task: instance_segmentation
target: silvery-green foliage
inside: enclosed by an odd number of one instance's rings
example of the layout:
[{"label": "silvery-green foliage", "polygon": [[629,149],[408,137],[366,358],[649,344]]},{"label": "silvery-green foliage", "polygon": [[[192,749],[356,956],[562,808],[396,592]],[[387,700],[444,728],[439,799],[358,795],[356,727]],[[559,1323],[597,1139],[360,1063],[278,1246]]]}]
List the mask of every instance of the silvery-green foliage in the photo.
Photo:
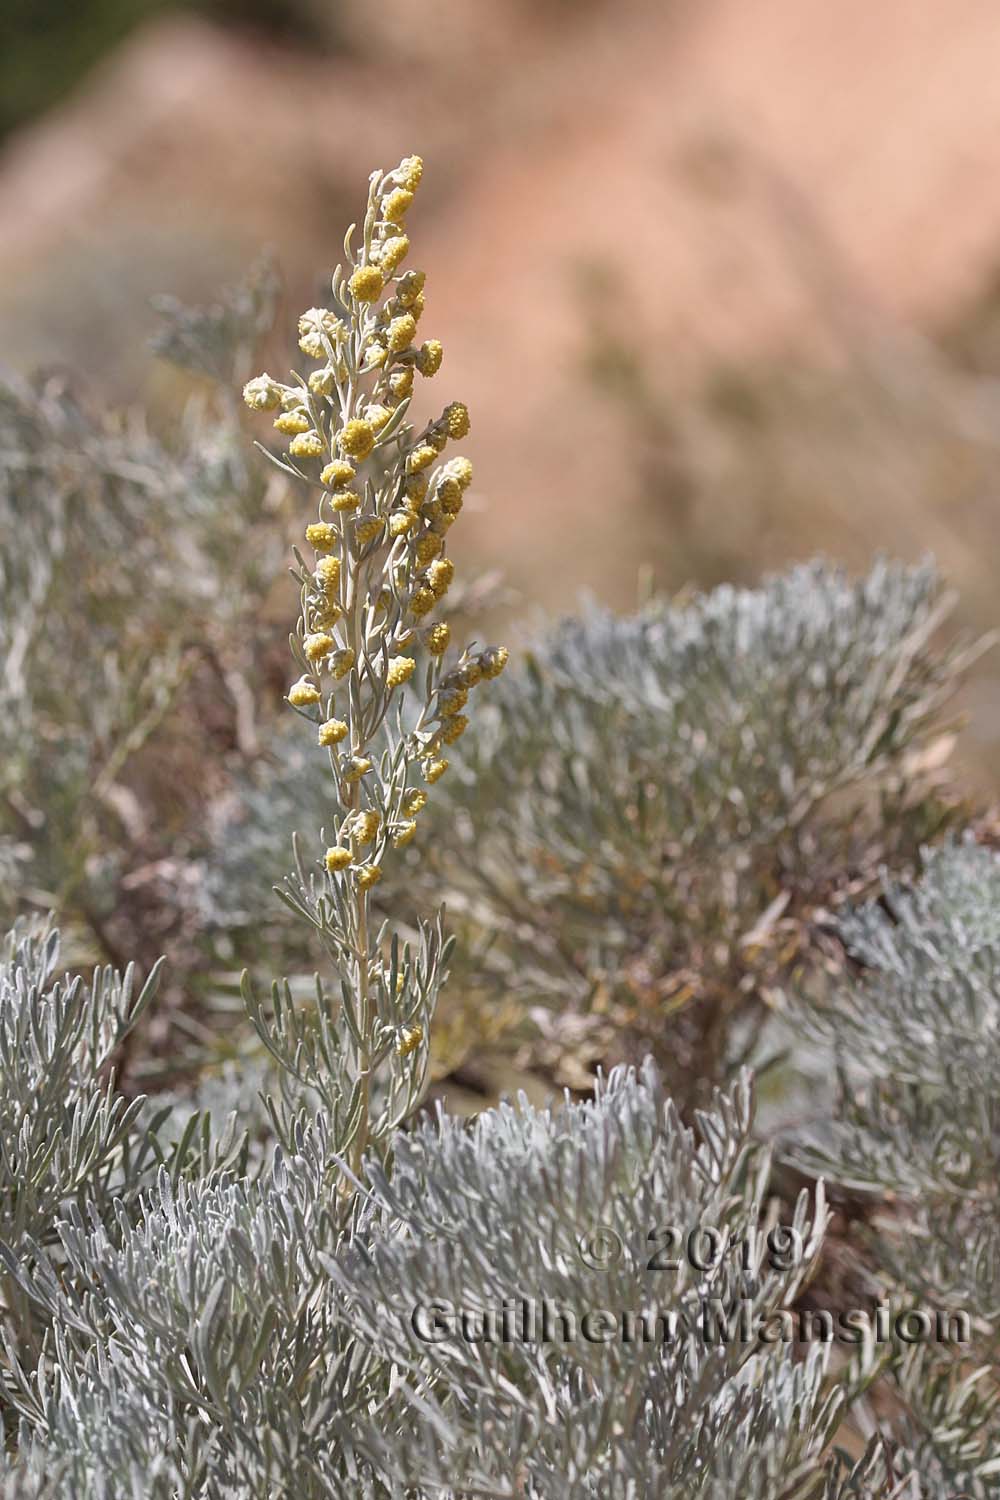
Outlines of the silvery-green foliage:
[{"label": "silvery-green foliage", "polygon": [[[744,1297],[757,1313],[788,1304],[812,1268],[826,1219],[821,1199],[812,1210],[803,1196],[794,1215],[804,1254],[784,1272],[767,1268],[757,1234],[768,1163],[750,1147],[751,1104],[745,1083],[717,1101],[692,1130],[682,1125],[651,1064],[639,1074],[616,1069],[591,1100],[553,1112],[506,1105],[482,1115],[470,1129],[443,1116],[398,1140],[391,1177],[372,1163],[372,1222],[327,1265],[346,1300],[345,1315],[363,1340],[381,1344],[401,1373],[402,1426],[393,1430],[382,1411],[358,1433],[374,1463],[386,1467],[409,1431],[421,1434],[410,1455],[411,1472],[432,1491],[498,1495],[771,1496],[815,1493],[823,1472],[823,1455],[840,1411],[839,1397],[824,1386],[824,1361],[816,1352],[797,1366],[772,1345],[770,1354],[703,1338],[704,1299],[716,1298],[728,1310]],[[567,1310],[580,1323],[588,1312],[647,1314],[651,1335],[591,1342],[585,1337],[505,1341],[499,1322],[485,1338],[482,1315],[510,1309],[515,1321],[523,1298],[553,1308],[553,1328]],[[657,1245],[648,1234],[666,1220],[687,1231],[707,1227],[756,1244],[749,1275],[732,1249],[702,1272],[646,1269]],[[621,1252],[590,1269],[581,1248],[600,1229]],[[677,1317],[677,1336],[664,1342],[656,1318]]]},{"label": "silvery-green foliage", "polygon": [[[281,564],[277,487],[250,466],[234,400],[226,390],[211,390],[185,408],[176,438],[168,443],[152,431],[144,412],[103,410],[98,394],[59,375],[0,382],[0,909],[16,911],[26,902],[84,917],[102,941],[131,843],[149,837],[149,817],[127,785],[127,765],[155,733],[160,738],[184,675],[196,669],[218,674],[232,708],[241,747],[253,745],[260,632],[255,606]],[[192,362],[199,335],[205,360],[237,379],[230,364],[246,362],[233,328],[223,340],[210,319],[171,306],[174,327],[163,348]],[[249,319],[244,342],[269,318],[270,290],[259,277],[228,300]]]},{"label": "silvery-green foliage", "polygon": [[0,1239],[18,1247],[26,1236],[48,1243],[53,1237],[56,1214],[72,1201],[103,1205],[131,1189],[142,1164],[131,1154],[141,1099],[128,1102],[114,1091],[108,1071],[116,1049],[144,1012],[157,987],[157,970],[138,988],[131,967],[124,975],[98,968],[88,986],[81,978],[57,977],[59,939],[55,932],[22,928],[9,933],[0,952]]},{"label": "silvery-green foliage", "polygon": [[[367,1158],[364,1192],[348,1195],[327,1111],[309,1112],[316,1090],[304,1086],[288,1152],[278,1145],[252,1172],[217,1138],[191,1148],[198,1120],[177,1141],[169,1109],[145,1129],[136,1107],[115,1170],[98,1165],[93,1193],[54,1190],[49,1216],[2,1246],[7,1308],[32,1307],[40,1338],[9,1328],[2,1347],[2,1398],[13,1443],[0,1470],[5,1500],[47,1500],[68,1492],[115,1500],[254,1500],[263,1495],[312,1500],[349,1494],[375,1500],[455,1500],[459,1497],[666,1496],[676,1500],[874,1499],[875,1477],[889,1473],[876,1449],[853,1469],[830,1451],[844,1402],[817,1349],[797,1363],[786,1346],[706,1340],[701,1332],[702,1297],[717,1298],[723,1318],[745,1302],[755,1315],[788,1305],[813,1271],[827,1217],[822,1199],[801,1198],[793,1213],[803,1250],[775,1268],[764,1255],[768,1155],[752,1143],[752,1099],[745,1081],[685,1127],[650,1063],[639,1073],[616,1069],[588,1101],[540,1111],[522,1102],[485,1113],[471,1129],[444,1117],[394,1137],[391,1159]],[[478,1313],[518,1296],[549,1301],[578,1320],[593,1310],[647,1315],[649,1333],[634,1322],[632,1341],[488,1344],[424,1342],[414,1334],[413,1310],[441,1301]],[[77,989],[76,1072],[50,1047],[56,1077],[86,1080],[144,1001],[128,1002],[126,981]],[[668,1224],[748,1240],[751,1254],[707,1250],[705,1271],[648,1269],[650,1228]],[[40,1035],[54,952],[25,946],[8,976],[15,996],[36,993]],[[587,1265],[580,1244],[598,1228],[615,1233],[622,1254],[603,1269]],[[27,1079],[33,1039],[3,1054]],[[656,1316],[687,1317],[667,1344]],[[34,1170],[40,1180],[62,1160],[57,1150]]]},{"label": "silvery-green foliage", "polygon": [[881,563],[857,583],[835,569],[816,562],[773,579],[759,590],[718,589],[684,607],[658,602],[625,619],[594,606],[535,641],[524,664],[501,683],[495,702],[472,728],[449,808],[459,848],[449,866],[468,901],[501,936],[491,951],[502,981],[528,993],[536,1004],[586,1006],[598,995],[654,990],[689,965],[702,984],[723,951],[723,967],[775,898],[804,881],[826,852],[812,820],[825,799],[898,766],[903,753],[930,725],[953,675],[948,657],[927,649],[939,612],[939,585],[932,569]]},{"label": "silvery-green foliage", "polygon": [[999,1431],[996,1393],[977,1369],[978,1361],[996,1362],[996,1320],[1000,1312],[1000,1215],[996,1171],[1000,1132],[996,1095],[1000,1064],[1000,856],[990,848],[957,842],[926,853],[923,875],[913,887],[887,880],[881,898],[862,907],[840,925],[852,968],[841,981],[805,995],[798,1019],[814,1039],[824,1040],[842,1082],[835,1118],[821,1121],[794,1148],[795,1160],[856,1190],[892,1195],[896,1208],[879,1214],[874,1250],[879,1267],[897,1289],[920,1305],[969,1312],[974,1344],[960,1363],[927,1352],[896,1374],[911,1415],[910,1455],[919,1473],[940,1473],[951,1487],[985,1495],[1000,1473],[995,1455]]},{"label": "silvery-green foliage", "polygon": [[[880,562],[858,582],[818,561],[772,579],[757,591],[722,588],[684,604],[658,600],[625,618],[590,604],[579,615],[537,633],[469,724],[453,767],[424,816],[434,834],[398,877],[391,870],[377,895],[389,910],[404,910],[424,887],[445,895],[451,923],[461,932],[455,982],[489,1003],[516,996],[547,1031],[568,1011],[590,1013],[596,1058],[625,1049],[653,1050],[677,1091],[689,1089],[695,1076],[723,1076],[738,1050],[733,1017],[752,1018],[755,998],[771,976],[771,957],[802,947],[802,912],[825,906],[840,880],[867,867],[878,853],[910,852],[909,755],[926,744],[959,665],[957,652],[934,648],[928,641],[945,605],[934,570]],[[302,830],[319,821],[325,804],[322,777],[282,739],[275,746],[275,764],[248,782],[220,837],[214,919],[233,928],[257,916],[263,884],[282,863],[289,821]],[[879,789],[879,820],[857,814]]]}]

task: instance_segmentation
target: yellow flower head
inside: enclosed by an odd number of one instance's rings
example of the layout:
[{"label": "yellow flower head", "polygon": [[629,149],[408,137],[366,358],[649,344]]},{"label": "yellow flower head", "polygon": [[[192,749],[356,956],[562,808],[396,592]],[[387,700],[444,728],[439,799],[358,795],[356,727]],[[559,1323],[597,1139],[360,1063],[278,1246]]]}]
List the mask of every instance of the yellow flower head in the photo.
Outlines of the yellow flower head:
[{"label": "yellow flower head", "polygon": [[394,179],[401,182],[404,188],[413,194],[418,187],[422,178],[424,167],[422,158],[416,154],[404,158],[392,175]]},{"label": "yellow flower head", "polygon": [[358,813],[355,817],[352,827],[352,836],[357,843],[362,846],[372,842],[376,837],[380,824],[380,813],[376,810],[370,809]]},{"label": "yellow flower head", "polygon": [[321,632],[307,635],[303,642],[303,649],[307,659],[314,662],[320,660],[331,652],[335,643],[333,639],[329,634]]},{"label": "yellow flower head", "polygon": [[333,509],[338,512],[349,512],[357,509],[360,504],[360,497],[354,491],[335,491],[330,498],[330,502]]},{"label": "yellow flower head", "polygon": [[320,475],[320,482],[327,487],[334,487],[346,484],[354,478],[356,471],[351,464],[343,460],[334,460],[325,466]]},{"label": "yellow flower head", "polygon": [[314,458],[322,456],[324,449],[323,439],[315,429],[294,436],[289,446],[289,451],[293,456]]},{"label": "yellow flower head", "polygon": [[381,879],[382,871],[380,866],[376,864],[369,864],[359,868],[357,876],[357,884],[360,889],[366,890],[375,884]]},{"label": "yellow flower head", "polygon": [[351,784],[355,783],[372,769],[372,762],[368,757],[360,756],[353,756],[347,762],[343,770],[343,778],[346,783]]},{"label": "yellow flower head", "polygon": [[446,480],[452,478],[456,480],[462,492],[466,490],[471,483],[473,475],[472,463],[466,458],[460,456],[452,459],[444,466],[442,478]]},{"label": "yellow flower head", "polygon": [[315,573],[316,580],[320,588],[326,592],[334,592],[339,584],[341,572],[341,562],[338,557],[330,556],[324,556],[319,560]]},{"label": "yellow flower head", "polygon": [[456,401],[449,404],[445,409],[443,416],[450,438],[458,440],[467,435],[470,429],[470,421],[468,409],[464,403]]},{"label": "yellow flower head", "polygon": [[302,675],[290,688],[287,695],[289,703],[296,707],[305,707],[313,705],[320,701],[321,693],[308,677]]},{"label": "yellow flower head", "polygon": [[456,742],[465,731],[469,722],[468,717],[460,713],[451,716],[442,730],[441,737],[444,743],[451,745]]},{"label": "yellow flower head", "polygon": [[366,345],[364,353],[364,366],[366,370],[381,368],[387,360],[389,351],[385,343],[376,338],[372,338]]},{"label": "yellow flower head", "polygon": [[400,353],[409,346],[416,332],[416,321],[411,314],[406,313],[391,320],[388,327],[388,348],[395,353]]},{"label": "yellow flower head", "polygon": [[409,238],[404,234],[389,238],[383,243],[379,260],[379,268],[385,277],[390,276],[398,267],[405,258],[410,247]]},{"label": "yellow flower head", "polygon": [[323,522],[319,522],[308,525],[305,532],[306,541],[318,552],[328,552],[337,544],[338,536],[336,528],[329,523]]},{"label": "yellow flower head", "polygon": [[333,718],[326,721],[319,726],[318,733],[318,742],[321,747],[329,747],[341,742],[348,735],[348,726],[344,721]]},{"label": "yellow flower head", "polygon": [[404,492],[407,498],[414,506],[419,507],[426,496],[429,485],[428,475],[422,472],[408,474],[404,482]]},{"label": "yellow flower head", "polygon": [[421,587],[415,591],[410,601],[410,611],[419,619],[429,613],[437,601],[434,593],[429,588]]},{"label": "yellow flower head", "polygon": [[308,432],[311,428],[311,422],[305,413],[300,409],[295,409],[283,413],[274,422],[274,428],[286,435],[295,435]]},{"label": "yellow flower head", "polygon": [[404,656],[400,656],[393,659],[389,662],[386,677],[386,683],[389,688],[394,688],[407,682],[413,674],[416,664],[415,659]]},{"label": "yellow flower head", "polygon": [[362,266],[355,270],[349,279],[348,286],[351,293],[358,302],[372,302],[378,299],[382,291],[384,283],[381,271],[373,266]]},{"label": "yellow flower head", "polygon": [[324,862],[328,871],[332,873],[345,869],[352,863],[353,857],[350,849],[339,845],[327,849]]},{"label": "yellow flower head", "polygon": [[414,380],[412,367],[407,366],[392,373],[389,378],[389,387],[392,397],[397,400],[402,400],[412,392]]},{"label": "yellow flower head", "polygon": [[336,371],[329,365],[322,369],[314,371],[308,376],[308,385],[311,392],[317,395],[328,396],[333,391],[336,379]]},{"label": "yellow flower head", "polygon": [[407,469],[409,473],[419,473],[430,465],[437,456],[437,449],[429,443],[424,443],[411,450],[407,458]]},{"label": "yellow flower head", "polygon": [[405,1027],[401,1033],[396,1049],[398,1055],[404,1059],[419,1048],[424,1038],[424,1028],[418,1024],[411,1026]]},{"label": "yellow flower head", "polygon": [[447,759],[435,759],[427,763],[424,769],[424,774],[425,778],[428,783],[433,783],[440,779],[448,769],[449,763]]},{"label": "yellow flower head", "polygon": [[401,824],[393,839],[393,847],[398,848],[405,847],[412,839],[416,833],[417,825],[414,820],[409,820]]},{"label": "yellow flower head", "polygon": [[416,518],[412,512],[407,510],[401,510],[389,518],[389,533],[394,537],[406,534],[414,526]]},{"label": "yellow flower head", "polygon": [[335,680],[341,680],[355,663],[355,652],[350,647],[338,649],[331,658],[330,668]]},{"label": "yellow flower head", "polygon": [[313,308],[308,310],[300,317],[298,325],[299,339],[299,347],[308,357],[318,359],[326,356],[326,346],[324,336],[332,342],[339,342],[344,330],[341,321],[329,309]]},{"label": "yellow flower head", "polygon": [[243,399],[252,410],[259,411],[275,409],[281,402],[282,388],[267,374],[265,373],[248,381],[243,388]]},{"label": "yellow flower head", "polygon": [[450,639],[450,626],[446,623],[439,623],[432,627],[427,640],[427,647],[430,653],[435,656],[442,656],[447,649]]},{"label": "yellow flower head", "polygon": [[449,675],[449,680],[466,688],[473,688],[482,680],[484,673],[479,658],[474,657],[464,662]]},{"label": "yellow flower head", "polygon": [[393,414],[392,409],[378,402],[367,406],[364,411],[364,418],[372,427],[377,434],[384,427]]},{"label": "yellow flower head", "polygon": [[443,717],[448,717],[457,714],[466,704],[468,700],[468,690],[463,687],[455,687],[441,693],[438,698],[438,713]]},{"label": "yellow flower head", "polygon": [[338,446],[343,454],[362,460],[368,457],[374,447],[375,433],[369,421],[353,417],[347,422],[337,435]]},{"label": "yellow flower head", "polygon": [[454,564],[450,558],[442,558],[432,563],[428,570],[428,584],[436,599],[442,597],[449,587],[454,577]]},{"label": "yellow flower head", "polygon": [[419,539],[416,545],[416,557],[419,565],[424,566],[436,557],[442,546],[442,538],[432,533],[428,533]]},{"label": "yellow flower head", "polygon": [[427,793],[419,788],[409,789],[403,799],[403,810],[406,815],[413,816],[419,813],[427,805],[428,799]]},{"label": "yellow flower head", "polygon": [[396,225],[401,225],[412,202],[414,193],[402,187],[402,189],[396,189],[382,199],[381,206],[382,217],[386,222]]},{"label": "yellow flower head", "polygon": [[418,351],[416,358],[416,367],[421,374],[426,377],[432,377],[440,368],[443,356],[443,347],[438,340],[428,340],[423,343]]},{"label": "yellow flower head", "polygon": [[502,673],[509,658],[508,648],[501,646],[489,648],[480,654],[478,658],[482,668],[483,676],[488,679],[494,679]]},{"label": "yellow flower head", "polygon": [[357,546],[364,547],[378,535],[383,529],[383,521],[378,518],[371,518],[357,524],[354,535]]}]

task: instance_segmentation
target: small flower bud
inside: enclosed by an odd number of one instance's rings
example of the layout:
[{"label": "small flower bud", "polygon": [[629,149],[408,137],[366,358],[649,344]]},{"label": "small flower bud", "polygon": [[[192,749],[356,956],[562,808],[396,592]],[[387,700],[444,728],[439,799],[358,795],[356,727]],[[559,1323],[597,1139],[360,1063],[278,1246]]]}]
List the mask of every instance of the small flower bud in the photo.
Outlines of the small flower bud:
[{"label": "small flower bud", "polygon": [[351,464],[343,460],[333,460],[323,468],[320,474],[320,482],[326,487],[334,487],[348,483],[355,477],[356,471]]},{"label": "small flower bud", "polygon": [[315,578],[318,585],[324,592],[331,593],[336,591],[340,580],[341,570],[341,562],[339,558],[331,556],[326,556],[320,559],[315,572]]},{"label": "small flower bud", "polygon": [[311,392],[316,395],[329,396],[333,391],[336,380],[336,374],[332,367],[327,366],[321,370],[313,371],[308,378],[308,385]]},{"label": "small flower bud", "polygon": [[360,504],[360,499],[357,493],[352,491],[334,491],[330,498],[330,502],[334,511],[341,512],[349,512],[357,509]]},{"label": "small flower bud", "polygon": [[294,436],[289,446],[289,451],[293,456],[314,458],[322,456],[324,449],[323,440],[318,432],[313,430]]},{"label": "small flower bud", "polygon": [[443,356],[443,348],[440,342],[436,340],[430,340],[424,342],[418,351],[416,358],[416,367],[422,375],[429,378],[436,374],[440,368]]},{"label": "small flower bud", "polygon": [[369,864],[360,868],[357,875],[357,884],[360,889],[366,890],[375,884],[381,879],[382,871],[378,864]]},{"label": "small flower bud", "polygon": [[411,841],[415,834],[418,826],[414,820],[410,820],[401,824],[393,839],[393,848],[403,848]]},{"label": "small flower bud", "polygon": [[303,676],[290,687],[287,696],[289,703],[296,707],[305,707],[313,705],[320,701],[321,693],[308,677]]},{"label": "small flower bud", "polygon": [[389,223],[398,225],[403,222],[405,215],[413,200],[413,193],[406,189],[396,189],[381,200],[381,213],[384,220]]},{"label": "small flower bud", "polygon": [[430,443],[424,443],[411,450],[407,458],[407,472],[412,473],[418,473],[432,464],[438,452]]},{"label": "small flower bud", "polygon": [[285,412],[274,421],[274,428],[286,435],[295,435],[309,432],[311,428],[311,422],[304,412],[300,408]]},{"label": "small flower bud", "polygon": [[435,656],[442,656],[447,649],[450,639],[450,626],[443,622],[433,626],[427,640],[427,647],[430,653]]},{"label": "small flower bud", "polygon": [[247,381],[243,389],[243,397],[248,407],[255,411],[272,410],[279,406],[281,399],[281,387],[266,373]]},{"label": "small flower bud", "polygon": [[374,431],[370,423],[362,419],[352,417],[337,435],[337,443],[342,453],[363,460],[368,457],[374,446]]},{"label": "small flower bud", "polygon": [[384,524],[380,518],[371,518],[356,524],[354,538],[357,547],[364,547],[377,536],[381,533]]},{"label": "small flower bud", "polygon": [[436,599],[442,597],[453,581],[455,569],[454,564],[450,558],[442,558],[432,563],[428,570],[428,584]]},{"label": "small flower bud", "polygon": [[362,846],[372,842],[376,837],[380,824],[380,815],[377,810],[369,809],[358,813],[354,819],[351,830],[352,836],[357,843]]},{"label": "small flower bud", "polygon": [[354,664],[355,660],[355,652],[350,647],[339,649],[333,653],[330,663],[330,669],[335,679],[340,680],[344,677]]},{"label": "small flower bud", "polygon": [[311,308],[301,316],[298,323],[299,347],[308,357],[318,359],[326,356],[326,345],[324,337],[332,342],[338,342],[343,334],[343,325],[333,312],[327,309]]},{"label": "small flower bud", "polygon": [[441,737],[444,743],[450,745],[456,742],[465,731],[469,722],[467,716],[459,713],[449,718],[447,724],[442,728]]},{"label": "small flower bud", "polygon": [[325,633],[315,633],[306,636],[303,642],[303,649],[307,659],[314,662],[320,660],[331,652],[335,643],[332,637]]},{"label": "small flower bud", "polygon": [[456,401],[451,403],[446,407],[443,415],[449,436],[453,439],[460,439],[467,435],[470,429],[470,421],[468,409],[464,403]]},{"label": "small flower bud", "polygon": [[408,347],[412,340],[416,331],[416,320],[408,313],[391,320],[388,329],[388,347],[391,352],[399,353]]},{"label": "small flower bud", "polygon": [[334,846],[327,849],[324,860],[327,870],[332,873],[345,869],[354,861],[350,849],[343,846]]},{"label": "small flower bud", "polygon": [[394,688],[407,682],[413,674],[416,664],[415,659],[400,655],[389,662],[386,678],[388,688]]},{"label": "small flower bud", "polygon": [[348,285],[350,292],[358,302],[372,302],[378,299],[383,289],[383,277],[380,271],[374,266],[363,266],[354,271],[349,280]]},{"label": "small flower bud", "polygon": [[318,552],[328,552],[337,544],[338,536],[336,528],[329,523],[323,522],[309,524],[306,529],[305,534],[306,541]]},{"label": "small flower bud", "polygon": [[437,601],[435,595],[429,588],[421,587],[415,591],[410,601],[410,610],[418,618],[428,614]]},{"label": "small flower bud", "polygon": [[434,783],[442,777],[448,768],[449,764],[448,759],[435,759],[426,764],[424,771],[425,780],[429,783]]},{"label": "small flower bud", "polygon": [[329,747],[341,742],[348,735],[348,725],[344,721],[333,718],[326,721],[319,726],[318,733],[318,742],[321,747]]},{"label": "small flower bud", "polygon": [[508,648],[501,646],[489,648],[480,654],[478,659],[481,665],[484,677],[488,679],[494,679],[502,673],[509,658]]},{"label": "small flower bud", "polygon": [[396,1047],[397,1054],[403,1059],[418,1049],[423,1042],[424,1034],[424,1028],[418,1024],[403,1029]]},{"label": "small flower bud", "polygon": [[394,371],[389,378],[389,389],[394,399],[402,400],[412,392],[414,379],[412,366]]}]

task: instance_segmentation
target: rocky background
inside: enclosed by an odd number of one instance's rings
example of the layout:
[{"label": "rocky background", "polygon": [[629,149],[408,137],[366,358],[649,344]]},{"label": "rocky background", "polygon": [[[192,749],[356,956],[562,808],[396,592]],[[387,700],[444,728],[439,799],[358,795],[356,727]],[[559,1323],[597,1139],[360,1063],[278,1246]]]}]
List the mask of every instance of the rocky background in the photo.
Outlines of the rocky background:
[{"label": "rocky background", "polygon": [[[582,586],[621,606],[635,600],[642,570],[669,589],[741,579],[821,550],[861,567],[877,548],[910,558],[932,550],[961,593],[965,621],[978,628],[995,624],[1000,442],[1000,29],[994,0],[842,0],[490,0],[297,1],[179,8],[109,1],[66,7],[50,0],[0,21],[0,360],[18,372],[42,365],[82,370],[93,397],[171,410],[174,379],[148,360],[149,298],[161,290],[205,300],[270,245],[284,274],[289,316],[318,294],[373,166],[418,150],[428,169],[411,228],[428,280],[427,332],[445,343],[444,390],[473,409],[477,504],[460,541],[470,566],[503,569],[522,615],[572,606]],[[989,779],[1000,734],[999,668],[986,657],[969,689],[966,761]]]}]

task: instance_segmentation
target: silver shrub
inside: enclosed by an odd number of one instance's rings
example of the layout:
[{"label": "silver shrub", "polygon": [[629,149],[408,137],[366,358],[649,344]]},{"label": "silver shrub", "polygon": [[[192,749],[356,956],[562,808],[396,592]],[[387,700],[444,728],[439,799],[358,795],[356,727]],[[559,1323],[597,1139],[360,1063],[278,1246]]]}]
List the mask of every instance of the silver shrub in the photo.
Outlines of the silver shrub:
[{"label": "silver shrub", "polygon": [[894,1374],[910,1413],[909,1455],[915,1469],[951,1492],[993,1495],[1000,1474],[998,1400],[988,1373],[999,1354],[995,1326],[1000,1306],[1000,1207],[996,1171],[1000,1135],[995,1086],[1000,1066],[1000,856],[991,848],[956,842],[926,854],[923,875],[914,886],[887,879],[881,898],[861,908],[841,924],[855,976],[806,997],[797,1019],[813,1040],[823,1043],[842,1080],[835,1118],[821,1121],[794,1149],[794,1158],[810,1171],[821,1171],[851,1190],[891,1197],[877,1218],[872,1251],[886,1287],[901,1303],[970,1313],[973,1345],[963,1350],[919,1349],[897,1363]]},{"label": "silver shrub", "polygon": [[[38,1351],[5,1338],[3,1400],[17,1421],[18,1457],[9,1456],[6,1495],[184,1496],[244,1500],[259,1496],[585,1496],[768,1497],[869,1495],[862,1477],[883,1472],[875,1452],[853,1474],[827,1452],[844,1401],[817,1350],[796,1364],[785,1346],[710,1345],[690,1331],[671,1343],[421,1344],[410,1323],[415,1302],[445,1298],[479,1310],[521,1289],[574,1310],[672,1308],[697,1320],[700,1296],[747,1297],[760,1312],[786,1303],[811,1272],[826,1222],[822,1198],[795,1209],[806,1252],[786,1273],[759,1264],[758,1207],[767,1184],[767,1155],[751,1145],[752,1103],[744,1081],[689,1128],[683,1127],[651,1066],[612,1074],[590,1102],[542,1112],[522,1103],[486,1113],[470,1130],[443,1117],[397,1139],[392,1171],[370,1158],[366,1190],[345,1223],[323,1115],[302,1128],[292,1157],[279,1148],[253,1178],[206,1159],[198,1170],[172,1172],[166,1163],[132,1203],[65,1201],[46,1246],[29,1235],[2,1252],[9,1285],[37,1308],[47,1330]],[[704,1273],[646,1273],[647,1230],[664,1220],[750,1235],[755,1250],[749,1275],[729,1256]],[[607,1270],[588,1270],[577,1243],[598,1225],[617,1232],[626,1253]]]},{"label": "silver shrub", "polygon": [[[880,857],[903,858],[924,833],[914,756],[928,744],[962,661],[958,650],[931,645],[932,633],[948,606],[933,568],[879,562],[859,581],[819,561],[745,591],[724,587],[682,605],[658,599],[629,617],[589,604],[576,616],[537,632],[469,724],[457,762],[426,815],[437,835],[381,893],[387,909],[406,910],[425,891],[444,898],[461,937],[452,989],[468,994],[468,1008],[491,1013],[515,999],[557,1051],[575,1048],[583,1059],[654,1054],[680,1097],[703,1079],[725,1080],[765,1012],[760,1001],[788,955],[800,958],[812,939],[807,912],[824,907]],[[261,912],[260,889],[286,862],[287,827],[316,824],[327,796],[321,774],[282,740],[274,753],[281,770],[256,776],[220,834],[213,920],[231,931]],[[879,817],[865,812],[879,795]]]}]

